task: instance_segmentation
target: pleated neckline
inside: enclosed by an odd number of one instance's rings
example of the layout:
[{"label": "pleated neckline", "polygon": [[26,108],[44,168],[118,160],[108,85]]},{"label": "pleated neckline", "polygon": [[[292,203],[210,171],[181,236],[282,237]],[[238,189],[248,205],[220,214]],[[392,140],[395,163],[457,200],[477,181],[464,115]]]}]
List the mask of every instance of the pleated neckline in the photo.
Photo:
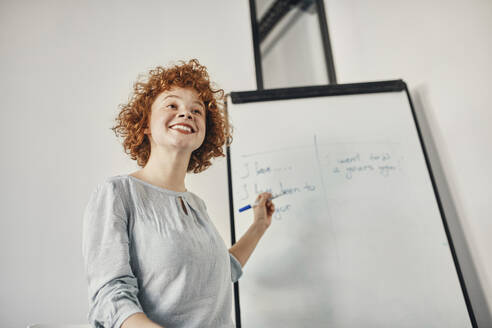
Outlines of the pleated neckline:
[{"label": "pleated neckline", "polygon": [[131,179],[132,180],[156,190],[169,194],[176,196],[185,196],[189,194],[189,191],[180,192],[167,189],[163,188],[153,184],[147,182],[137,178],[131,175],[127,174],[123,176],[125,176]]}]

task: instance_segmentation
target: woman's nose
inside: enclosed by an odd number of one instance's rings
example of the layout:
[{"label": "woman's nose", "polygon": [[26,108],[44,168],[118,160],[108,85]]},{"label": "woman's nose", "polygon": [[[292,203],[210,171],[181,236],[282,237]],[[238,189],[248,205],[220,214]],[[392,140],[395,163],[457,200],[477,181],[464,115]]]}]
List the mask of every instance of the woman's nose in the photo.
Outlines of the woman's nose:
[{"label": "woman's nose", "polygon": [[191,119],[192,117],[191,112],[187,110],[183,110],[178,116],[179,117],[186,117]]}]

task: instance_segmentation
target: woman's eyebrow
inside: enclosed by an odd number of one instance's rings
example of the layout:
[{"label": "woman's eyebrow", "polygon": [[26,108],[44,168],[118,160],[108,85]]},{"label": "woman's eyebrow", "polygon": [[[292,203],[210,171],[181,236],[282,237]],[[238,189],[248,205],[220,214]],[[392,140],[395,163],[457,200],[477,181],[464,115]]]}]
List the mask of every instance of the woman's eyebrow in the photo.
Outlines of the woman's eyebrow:
[{"label": "woman's eyebrow", "polygon": [[204,108],[205,106],[203,102],[197,101],[192,102],[195,103],[199,105]]},{"label": "woman's eyebrow", "polygon": [[166,95],[168,96],[164,97],[162,101],[166,100],[168,98],[175,98],[182,99],[182,98],[176,95]]}]

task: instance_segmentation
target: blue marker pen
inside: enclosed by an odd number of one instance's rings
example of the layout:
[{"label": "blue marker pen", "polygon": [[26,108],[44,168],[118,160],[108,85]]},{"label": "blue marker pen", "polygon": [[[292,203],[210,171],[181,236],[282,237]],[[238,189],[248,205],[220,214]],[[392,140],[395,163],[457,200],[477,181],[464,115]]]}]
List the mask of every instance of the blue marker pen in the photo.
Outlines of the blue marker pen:
[{"label": "blue marker pen", "polygon": [[[253,205],[249,204],[239,209],[239,212],[242,212],[251,208],[258,206],[259,202],[257,201],[255,201],[255,203]],[[285,194],[287,192],[283,191],[282,193],[275,195],[269,198],[269,200],[275,199],[276,198],[280,196]]]}]

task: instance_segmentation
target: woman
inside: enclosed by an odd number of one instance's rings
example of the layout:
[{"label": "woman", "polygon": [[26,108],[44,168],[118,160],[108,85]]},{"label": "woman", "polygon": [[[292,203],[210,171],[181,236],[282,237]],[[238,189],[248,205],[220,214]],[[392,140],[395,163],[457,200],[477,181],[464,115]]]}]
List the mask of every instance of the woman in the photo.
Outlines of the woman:
[{"label": "woman", "polygon": [[222,148],[231,135],[223,110],[223,89],[213,90],[206,69],[195,60],[168,68],[159,67],[149,71],[148,81],[135,83],[133,95],[128,104],[122,106],[114,131],[124,136],[124,147],[142,168],[130,174],[110,177],[94,189],[84,213],[83,236],[83,249],[89,292],[89,321],[95,327],[166,327],[234,327],[231,316],[232,308],[232,283],[238,280],[249,257],[271,222],[274,206],[268,198],[273,196],[267,192],[258,195],[259,204],[254,210],[254,219],[252,225],[239,241],[228,250],[209,217],[203,200],[186,189],[184,181],[186,172],[199,173],[211,165],[210,161],[213,157],[224,156]]}]

